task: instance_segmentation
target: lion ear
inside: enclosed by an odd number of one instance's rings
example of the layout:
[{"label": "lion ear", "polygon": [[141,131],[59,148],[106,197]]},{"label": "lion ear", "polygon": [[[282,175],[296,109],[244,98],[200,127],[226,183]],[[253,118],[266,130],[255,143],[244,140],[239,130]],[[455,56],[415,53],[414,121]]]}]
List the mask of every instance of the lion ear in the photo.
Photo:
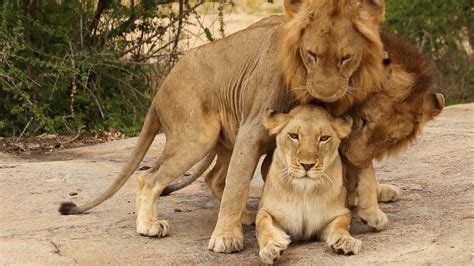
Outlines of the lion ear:
[{"label": "lion ear", "polygon": [[385,1],[383,0],[357,0],[359,5],[361,5],[361,18],[365,20],[369,20],[374,22],[375,23],[379,23],[383,21],[385,16]]},{"label": "lion ear", "polygon": [[344,116],[336,118],[333,123],[333,127],[337,134],[339,138],[343,139],[344,138],[348,137],[351,131],[353,120],[349,115],[344,115]]},{"label": "lion ear", "polygon": [[284,2],[284,6],[285,14],[287,17],[291,19],[292,18],[298,13],[301,7],[304,0],[285,0]]},{"label": "lion ear", "polygon": [[431,113],[432,117],[439,115],[445,106],[445,99],[444,95],[440,93],[435,93],[437,94],[432,93],[431,95],[430,93],[431,105]]},{"label": "lion ear", "polygon": [[265,114],[263,119],[263,123],[265,127],[269,130],[271,135],[273,135],[277,134],[286,126],[288,122],[291,118],[291,115],[278,112],[274,110],[268,110]]}]

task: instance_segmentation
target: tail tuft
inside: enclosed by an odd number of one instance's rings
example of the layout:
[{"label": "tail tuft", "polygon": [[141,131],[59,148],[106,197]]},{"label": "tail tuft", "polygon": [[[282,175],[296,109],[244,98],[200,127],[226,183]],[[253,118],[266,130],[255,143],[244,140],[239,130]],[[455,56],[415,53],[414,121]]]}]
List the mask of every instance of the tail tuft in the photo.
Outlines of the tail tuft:
[{"label": "tail tuft", "polygon": [[80,210],[75,203],[71,202],[62,202],[58,210],[62,215],[80,214],[81,212]]}]

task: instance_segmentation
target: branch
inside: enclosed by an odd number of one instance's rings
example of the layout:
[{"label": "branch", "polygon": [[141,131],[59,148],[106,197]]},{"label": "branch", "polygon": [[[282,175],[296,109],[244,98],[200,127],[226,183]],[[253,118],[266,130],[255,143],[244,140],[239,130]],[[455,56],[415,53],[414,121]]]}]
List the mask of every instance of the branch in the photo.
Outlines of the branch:
[{"label": "branch", "polygon": [[178,18],[179,16],[178,24],[177,33],[176,33],[173,45],[171,52],[169,65],[171,66],[172,60],[176,59],[176,57],[175,55],[181,33],[181,32],[183,25],[183,10],[184,0],[179,0],[179,9]]},{"label": "branch", "polygon": [[101,17],[107,6],[108,2],[108,0],[99,0],[97,4],[97,8],[92,20],[91,25],[90,23],[89,29],[84,38],[87,44],[90,44],[92,35],[94,35],[97,29]]},{"label": "branch", "polygon": [[[158,31],[151,35],[146,39],[144,41],[134,45],[128,49],[121,53],[120,57],[124,56],[129,53],[143,44],[143,42],[147,42],[150,41],[157,36],[164,34],[171,26],[172,25],[181,19],[187,16],[192,13],[200,6],[206,2],[203,0],[198,0],[195,5],[188,9],[183,11],[181,15],[179,15],[172,20],[171,20],[169,24]],[[170,44],[166,45],[167,46]]]}]

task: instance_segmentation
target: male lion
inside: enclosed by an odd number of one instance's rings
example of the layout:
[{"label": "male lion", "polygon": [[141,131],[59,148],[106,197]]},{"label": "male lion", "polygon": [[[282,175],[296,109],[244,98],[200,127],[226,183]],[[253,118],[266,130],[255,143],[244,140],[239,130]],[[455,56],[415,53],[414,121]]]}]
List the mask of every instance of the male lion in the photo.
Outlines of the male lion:
[{"label": "male lion", "polygon": [[163,128],[167,141],[164,150],[156,165],[138,178],[137,193],[137,233],[147,236],[165,237],[170,229],[168,222],[157,218],[156,206],[159,195],[167,185],[204,157],[217,146],[232,152],[227,173],[227,184],[223,194],[217,223],[209,243],[209,249],[218,252],[235,252],[243,249],[243,233],[240,220],[246,205],[250,180],[260,156],[273,150],[274,142],[262,124],[261,117],[267,108],[287,111],[297,104],[306,102],[313,98],[323,101],[333,102],[340,112],[365,99],[369,90],[376,87],[383,74],[383,47],[379,34],[379,25],[384,15],[384,0],[286,0],[285,4],[286,16],[276,16],[265,19],[244,30],[211,44],[205,45],[191,51],[179,61],[164,81],[156,95],[149,110],[137,144],[130,159],[108,190],[92,202],[79,207],[72,203],[63,203],[59,210],[63,214],[79,214],[91,209],[106,200],[122,187],[138,166],[159,130]]},{"label": "male lion", "polygon": [[394,154],[404,149],[415,140],[426,123],[441,113],[445,103],[443,95],[429,93],[432,85],[432,77],[427,64],[417,49],[409,45],[396,36],[387,32],[382,32],[382,39],[391,61],[386,64],[386,77],[382,84],[382,89],[372,94],[362,103],[352,108],[349,113],[354,118],[354,126],[350,137],[342,142],[341,151],[346,159],[345,164],[348,168],[349,193],[354,192],[358,195],[358,200],[354,200],[356,194],[352,193],[350,202],[358,207],[359,216],[371,226],[377,229],[382,229],[388,222],[386,215],[379,209],[378,202],[388,202],[398,199],[399,189],[390,185],[378,185],[373,166],[373,160],[382,158],[387,155]]},{"label": "male lion", "polygon": [[343,168],[338,149],[341,139],[347,137],[351,130],[352,120],[349,116],[333,119],[325,109],[311,105],[302,105],[293,109],[287,114],[273,112],[266,115],[263,123],[269,130],[271,134],[276,134],[276,147],[265,184],[259,209],[256,219],[256,229],[261,258],[265,263],[272,264],[287,247],[290,241],[306,240],[318,237],[336,251],[347,255],[360,253],[361,241],[353,238],[349,232],[351,220],[351,211],[345,207],[346,199],[346,191],[343,180]]}]

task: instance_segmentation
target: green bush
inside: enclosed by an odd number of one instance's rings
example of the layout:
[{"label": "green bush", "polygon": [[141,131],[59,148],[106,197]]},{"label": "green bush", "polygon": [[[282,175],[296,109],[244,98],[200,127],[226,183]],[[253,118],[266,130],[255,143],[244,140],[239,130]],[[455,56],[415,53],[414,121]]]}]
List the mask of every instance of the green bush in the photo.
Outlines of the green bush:
[{"label": "green bush", "polygon": [[197,15],[195,9],[205,1],[180,1],[174,5],[171,0],[152,0],[130,1],[126,6],[123,1],[95,0],[40,1],[25,0],[16,1],[0,1],[0,136],[36,135],[43,133],[74,134],[80,130],[90,133],[101,133],[105,131],[116,130],[132,136],[138,133],[147,110],[161,76],[167,73],[182,52],[178,44],[182,37],[182,29],[187,24],[189,15]]}]

